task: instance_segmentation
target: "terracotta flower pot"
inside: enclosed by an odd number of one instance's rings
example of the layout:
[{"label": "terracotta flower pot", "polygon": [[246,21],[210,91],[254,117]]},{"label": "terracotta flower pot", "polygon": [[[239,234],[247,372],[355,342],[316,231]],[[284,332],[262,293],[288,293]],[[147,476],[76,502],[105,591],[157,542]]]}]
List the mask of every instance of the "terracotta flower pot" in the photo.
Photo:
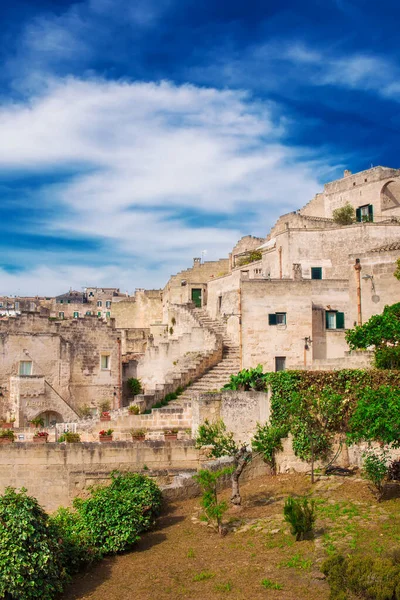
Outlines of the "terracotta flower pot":
[{"label": "terracotta flower pot", "polygon": [[47,443],[48,441],[48,435],[44,436],[39,436],[33,437],[33,442],[36,443]]},{"label": "terracotta flower pot", "polygon": [[111,420],[111,416],[100,416],[100,421],[109,421]]},{"label": "terracotta flower pot", "polygon": [[12,429],[14,427],[14,423],[9,422],[5,423],[7,422],[2,422],[1,424],[1,428],[6,429]]},{"label": "terracotta flower pot", "polygon": [[112,442],[113,440],[113,436],[111,435],[106,435],[104,436],[99,436],[99,441],[103,443],[104,442]]},{"label": "terracotta flower pot", "polygon": [[174,434],[164,434],[164,437],[165,441],[172,441],[177,440],[177,433],[172,433]]},{"label": "terracotta flower pot", "polygon": [[140,436],[133,436],[132,434],[132,441],[141,441],[139,442],[145,441],[145,437],[144,435]]},{"label": "terracotta flower pot", "polygon": [[0,438],[0,445],[4,445],[13,443],[14,441],[13,439],[6,437],[2,437],[4,438]]}]

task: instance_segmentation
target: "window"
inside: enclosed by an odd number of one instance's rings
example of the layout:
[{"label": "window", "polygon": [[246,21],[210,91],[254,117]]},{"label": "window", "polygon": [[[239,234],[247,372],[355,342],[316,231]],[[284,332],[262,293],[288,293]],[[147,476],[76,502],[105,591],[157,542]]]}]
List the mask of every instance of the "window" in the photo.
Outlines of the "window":
[{"label": "window", "polygon": [[86,311],[86,316],[90,316],[92,314],[91,311]]},{"label": "window", "polygon": [[36,306],[34,302],[31,302],[30,305],[30,311],[34,311],[36,310]]},{"label": "window", "polygon": [[111,301],[106,301],[106,308],[110,308],[111,306]]},{"label": "window", "polygon": [[68,299],[67,302],[69,305],[71,301]]},{"label": "window", "polygon": [[106,314],[106,318],[109,319],[111,317],[111,313],[107,311]]},{"label": "window", "polygon": [[356,221],[359,222],[373,222],[373,205],[369,204],[357,208],[356,211]]},{"label": "window", "polygon": [[97,311],[97,316],[100,317],[102,316],[102,312],[100,310],[98,313]]},{"label": "window", "polygon": [[321,280],[322,278],[322,268],[320,267],[311,267],[311,279],[316,280]]},{"label": "window", "polygon": [[30,361],[21,361],[19,364],[19,375],[22,376],[28,376],[32,375],[32,362]]},{"label": "window", "polygon": [[282,312],[278,313],[273,313],[268,315],[269,325],[286,325],[286,313]]},{"label": "window", "polygon": [[73,314],[74,319],[75,318],[79,318],[79,312],[75,311]]},{"label": "window", "polygon": [[326,311],[326,329],[344,329],[345,327],[345,323],[344,314],[343,312],[333,311]]},{"label": "window", "polygon": [[97,307],[102,307],[102,301],[97,301]]},{"label": "window", "polygon": [[219,313],[221,313],[222,305],[222,296],[218,296],[218,300],[217,311]]},{"label": "window", "polygon": [[110,368],[110,355],[108,354],[102,354],[101,357],[101,369],[104,370],[109,370]]},{"label": "window", "polygon": [[277,357],[279,356],[275,357],[275,370],[276,372],[280,371],[284,371],[286,368],[286,357]]},{"label": "window", "polygon": [[20,303],[19,302],[15,302],[15,310],[19,310],[20,306]]},{"label": "window", "polygon": [[64,312],[59,312],[58,316],[60,317],[58,318],[64,319]]}]

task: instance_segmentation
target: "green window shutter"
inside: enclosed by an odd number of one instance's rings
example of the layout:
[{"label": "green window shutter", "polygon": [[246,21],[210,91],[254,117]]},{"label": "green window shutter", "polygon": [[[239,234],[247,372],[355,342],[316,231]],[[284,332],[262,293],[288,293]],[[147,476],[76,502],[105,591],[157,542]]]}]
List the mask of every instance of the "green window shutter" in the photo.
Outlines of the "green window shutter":
[{"label": "green window shutter", "polygon": [[336,315],[336,329],[344,329],[345,327],[345,316],[343,312],[337,312]]},{"label": "green window shutter", "polygon": [[322,268],[320,267],[311,267],[311,279],[316,280],[321,280],[322,278]]},{"label": "green window shutter", "polygon": [[276,325],[277,323],[276,314],[274,313],[268,315],[268,319],[269,325]]},{"label": "green window shutter", "polygon": [[368,207],[368,211],[369,221],[372,222],[373,222],[373,205],[370,204]]},{"label": "green window shutter", "polygon": [[356,220],[357,222],[361,222],[362,220],[361,213],[361,209],[360,207],[356,209]]}]

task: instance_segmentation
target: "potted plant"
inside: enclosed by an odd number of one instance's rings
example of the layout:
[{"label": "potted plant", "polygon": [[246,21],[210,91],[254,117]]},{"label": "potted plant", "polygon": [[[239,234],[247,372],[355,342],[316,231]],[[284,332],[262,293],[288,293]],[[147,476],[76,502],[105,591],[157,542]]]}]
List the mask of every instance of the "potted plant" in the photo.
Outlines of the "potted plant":
[{"label": "potted plant", "polygon": [[143,441],[145,440],[146,430],[144,429],[131,429],[130,433],[131,433],[133,442],[134,441]]},{"label": "potted plant", "polygon": [[31,419],[30,424],[31,427],[39,428],[44,426],[44,422],[43,418],[39,417],[35,417],[37,418]]},{"label": "potted plant", "polygon": [[164,431],[164,439],[170,441],[177,440],[178,430],[179,429],[170,429]]},{"label": "potted plant", "polygon": [[15,436],[14,432],[10,429],[4,429],[0,430],[0,444],[9,444],[15,441]]},{"label": "potted plant", "polygon": [[36,443],[47,443],[48,439],[48,432],[44,431],[36,431],[33,437],[33,442]]},{"label": "potted plant", "polygon": [[130,405],[128,408],[129,415],[130,414],[135,415],[139,415],[140,413],[140,409],[138,405]]},{"label": "potted plant", "polygon": [[100,421],[109,421],[111,420],[111,416],[109,412],[107,411],[103,411],[100,416]]},{"label": "potted plant", "polygon": [[107,430],[101,430],[99,433],[99,441],[102,442],[109,442],[113,441],[113,437],[112,435],[114,430],[113,429],[109,429]]},{"label": "potted plant", "polygon": [[11,429],[14,427],[15,417],[8,419],[2,418],[0,422],[0,427],[4,429]]}]

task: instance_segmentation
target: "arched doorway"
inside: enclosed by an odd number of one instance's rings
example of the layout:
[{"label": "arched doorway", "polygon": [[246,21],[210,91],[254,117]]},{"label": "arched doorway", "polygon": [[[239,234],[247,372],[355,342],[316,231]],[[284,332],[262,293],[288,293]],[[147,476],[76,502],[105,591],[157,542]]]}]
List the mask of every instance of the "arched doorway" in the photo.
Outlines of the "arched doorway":
[{"label": "arched doorway", "polygon": [[[400,208],[400,181],[394,180],[386,183],[383,187],[381,191],[381,208],[382,212]],[[394,212],[397,214],[397,211]]]},{"label": "arched doorway", "polygon": [[55,411],[45,411],[36,416],[43,419],[44,423],[44,427],[52,427],[56,425],[56,423],[60,423],[64,422],[64,419],[61,414]]}]

